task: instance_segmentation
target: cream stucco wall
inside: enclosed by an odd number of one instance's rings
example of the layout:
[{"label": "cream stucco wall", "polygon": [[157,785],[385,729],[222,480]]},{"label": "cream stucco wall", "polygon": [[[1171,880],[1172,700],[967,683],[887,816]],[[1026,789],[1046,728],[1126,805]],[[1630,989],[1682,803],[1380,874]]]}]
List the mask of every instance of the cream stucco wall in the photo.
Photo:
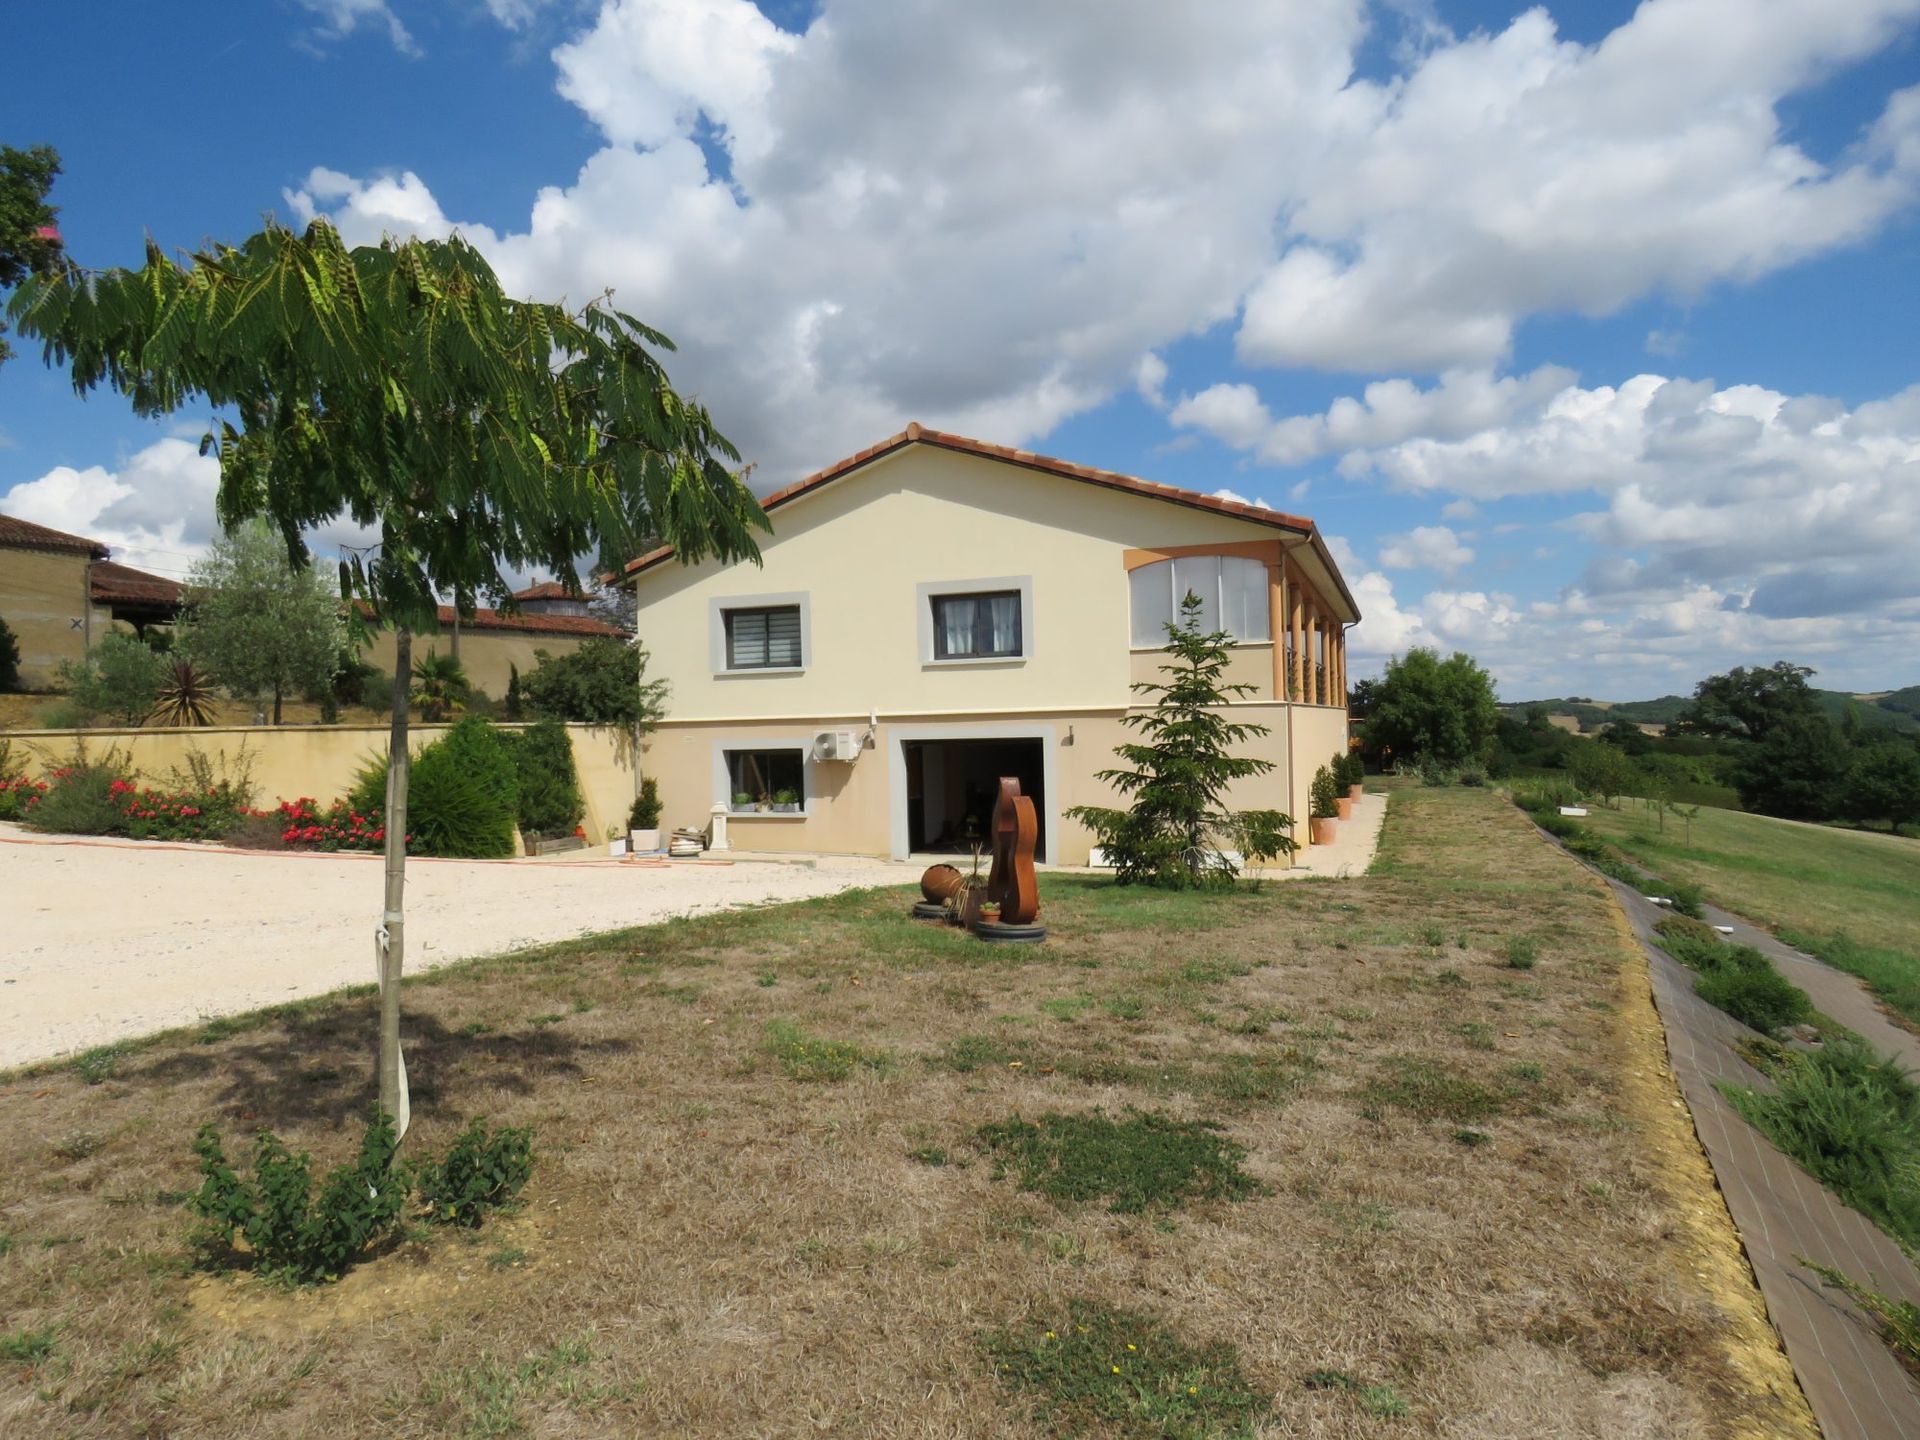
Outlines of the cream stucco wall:
[{"label": "cream stucco wall", "polygon": [[[806,765],[806,814],[731,814],[727,821],[731,846],[744,850],[861,854],[905,858],[902,741],[936,739],[1032,739],[1040,741],[1051,782],[1043,799],[1052,863],[1084,866],[1089,858],[1090,833],[1063,813],[1074,805],[1113,805],[1114,793],[1095,773],[1114,764],[1113,748],[1134,733],[1121,724],[1121,712],[1110,710],[987,716],[978,713],[916,716],[909,722],[879,724],[869,737],[864,723],[855,730],[867,742],[853,762],[809,760]],[[661,786],[663,828],[706,828],[712,806],[728,799],[715,759],[720,750],[810,743],[816,730],[807,724],[744,721],[718,724],[667,724],[643,739],[641,765]],[[1234,707],[1234,719],[1269,727],[1270,733],[1238,747],[1235,753],[1267,759],[1276,767],[1269,775],[1240,783],[1229,796],[1237,807],[1289,810],[1287,740],[1294,705],[1259,704]],[[1298,838],[1305,843],[1304,815],[1292,811],[1300,821]]]},{"label": "cream stucco wall", "polygon": [[[386,726],[289,726],[125,729],[9,732],[8,740],[30,752],[42,770],[64,762],[80,743],[96,756],[115,748],[145,780],[161,784],[195,752],[231,766],[239,763],[243,750],[249,760],[257,805],[269,809],[280,800],[311,797],[325,803],[345,793],[367,761],[386,750]],[[602,841],[609,825],[624,830],[634,791],[631,745],[616,731],[570,724],[568,731],[587,809],[582,826],[590,840]],[[444,732],[445,726],[412,724],[409,733],[415,751]]]},{"label": "cream stucco wall", "polygon": [[[638,576],[639,633],[651,656],[649,674],[670,679],[669,714],[681,720],[931,714],[1125,705],[1134,673],[1124,552],[1132,548],[1275,539],[1278,531],[1242,520],[931,447],[912,446],[774,512],[777,533],[763,542],[764,566],[665,563]],[[928,582],[1032,578],[1033,607],[1023,662],[930,663],[922,656],[918,587]],[[811,649],[804,671],[788,674],[716,674],[710,652],[715,603],[805,593]],[[1243,659],[1248,680],[1265,664],[1261,694],[1271,699],[1271,651],[1263,645]]]},{"label": "cream stucco wall", "polygon": [[107,618],[90,604],[88,557],[83,554],[0,547],[0,617],[14,633],[20,648],[20,679],[25,688],[42,689],[55,685],[59,664],[82,659],[88,647],[90,633],[99,633]]}]

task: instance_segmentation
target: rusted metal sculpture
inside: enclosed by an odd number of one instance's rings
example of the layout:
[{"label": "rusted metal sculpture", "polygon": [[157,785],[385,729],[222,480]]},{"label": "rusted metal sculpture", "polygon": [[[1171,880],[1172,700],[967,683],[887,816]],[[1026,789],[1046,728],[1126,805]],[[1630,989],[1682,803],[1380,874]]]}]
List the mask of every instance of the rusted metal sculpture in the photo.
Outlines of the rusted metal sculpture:
[{"label": "rusted metal sculpture", "polygon": [[993,859],[987,886],[987,900],[999,907],[998,921],[978,924],[975,929],[983,938],[1033,940],[1044,938],[1045,930],[1036,923],[1039,909],[1034,857],[1039,830],[1032,800],[1022,794],[1016,777],[1002,777],[992,821]]},{"label": "rusted metal sculpture", "polygon": [[955,866],[941,862],[928,867],[921,878],[921,888],[924,899],[914,904],[911,914],[915,919],[945,923],[950,917],[949,901],[963,886],[965,877]]}]

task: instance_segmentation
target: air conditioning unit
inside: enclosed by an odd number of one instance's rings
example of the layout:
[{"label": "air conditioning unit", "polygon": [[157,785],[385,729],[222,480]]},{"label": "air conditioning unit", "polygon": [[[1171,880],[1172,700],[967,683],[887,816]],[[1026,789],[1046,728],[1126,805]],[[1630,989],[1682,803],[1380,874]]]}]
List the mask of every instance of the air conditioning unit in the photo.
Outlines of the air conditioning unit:
[{"label": "air conditioning unit", "polygon": [[861,740],[853,730],[819,731],[814,742],[814,756],[817,760],[851,763],[857,759],[862,748]]}]

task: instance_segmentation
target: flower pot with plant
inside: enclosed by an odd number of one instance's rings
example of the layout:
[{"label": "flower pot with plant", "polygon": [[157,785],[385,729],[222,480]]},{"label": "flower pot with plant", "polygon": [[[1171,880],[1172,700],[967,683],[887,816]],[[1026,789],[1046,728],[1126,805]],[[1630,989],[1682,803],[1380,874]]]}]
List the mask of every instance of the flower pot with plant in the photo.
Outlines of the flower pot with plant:
[{"label": "flower pot with plant", "polygon": [[1352,801],[1347,779],[1347,761],[1345,753],[1336,752],[1324,768],[1331,778],[1334,790],[1337,819],[1344,820],[1351,819]]},{"label": "flower pot with plant", "polygon": [[732,809],[736,812],[752,812],[755,807],[754,797],[750,793],[740,792],[732,795]]},{"label": "flower pot with plant", "polygon": [[1334,779],[1328,767],[1322,766],[1315,772],[1310,791],[1310,841],[1317,845],[1331,844],[1334,840],[1338,814],[1337,793]]},{"label": "flower pot with plant", "polygon": [[634,854],[656,853],[661,847],[659,824],[662,807],[656,779],[644,778],[631,807],[628,822],[629,851]]},{"label": "flower pot with plant", "polygon": [[800,809],[799,796],[797,792],[791,789],[783,789],[775,792],[772,797],[772,808],[777,813],[798,813]]},{"label": "flower pot with plant", "polygon": [[1358,749],[1350,749],[1343,758],[1344,778],[1349,798],[1357,803],[1364,796],[1365,763]]}]

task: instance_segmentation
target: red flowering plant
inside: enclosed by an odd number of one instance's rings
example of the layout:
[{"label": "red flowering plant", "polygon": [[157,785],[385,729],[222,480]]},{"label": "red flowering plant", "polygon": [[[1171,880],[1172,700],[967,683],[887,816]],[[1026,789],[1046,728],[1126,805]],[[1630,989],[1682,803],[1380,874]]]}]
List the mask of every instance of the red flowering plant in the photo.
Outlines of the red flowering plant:
[{"label": "red flowering plant", "polygon": [[312,797],[302,797],[292,801],[281,801],[278,811],[282,824],[282,840],[288,847],[300,849],[378,851],[384,847],[385,831],[380,815],[359,812],[346,800],[336,800],[323,811]]},{"label": "red flowering plant", "polygon": [[47,782],[33,780],[23,776],[12,778],[0,777],[0,821],[20,821],[26,819],[33,809],[47,793],[49,786]]},{"label": "red flowering plant", "polygon": [[125,832],[130,838],[178,841],[222,840],[246,811],[234,787],[221,783],[201,793],[164,791],[140,786],[129,780],[114,780],[108,790],[125,815]]}]

